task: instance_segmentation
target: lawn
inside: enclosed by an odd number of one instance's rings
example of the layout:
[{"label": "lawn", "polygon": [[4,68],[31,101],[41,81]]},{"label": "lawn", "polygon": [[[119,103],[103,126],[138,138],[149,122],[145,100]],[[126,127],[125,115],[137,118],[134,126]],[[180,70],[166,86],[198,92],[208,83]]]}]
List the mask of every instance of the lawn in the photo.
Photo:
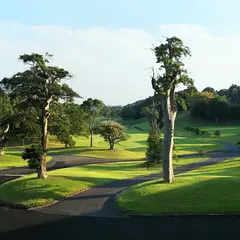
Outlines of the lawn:
[{"label": "lawn", "polygon": [[[5,154],[1,156],[0,157],[0,170],[12,167],[18,167],[27,166],[27,161],[24,161],[21,157],[22,153],[19,151],[13,150],[9,148],[10,149],[5,149]],[[47,157],[47,161],[49,161],[53,158],[49,156]]]},{"label": "lawn", "polygon": [[[103,164],[88,165],[62,169],[49,172],[49,179],[36,179],[36,174],[29,175],[4,184],[0,186],[0,199],[11,203],[22,204],[31,207],[41,206],[47,204],[52,203],[66,196],[72,195],[72,194],[92,187],[96,185],[103,184],[112,181],[127,178],[132,178],[136,176],[145,175],[161,172],[161,164],[151,167],[147,170],[143,165],[143,161],[132,162],[123,162]],[[191,158],[187,159],[182,159],[174,164],[175,166],[179,166],[190,163],[205,160],[205,158]]]},{"label": "lawn", "polygon": [[162,183],[162,180],[149,181],[132,187],[127,191],[122,193],[117,200],[117,206],[122,210],[129,213],[154,214],[163,214],[194,213],[199,214],[222,213],[240,213],[240,163],[240,159],[236,159],[232,160],[228,160],[211,166],[201,168],[187,173],[181,174],[176,176],[176,182],[173,184],[168,184]]}]

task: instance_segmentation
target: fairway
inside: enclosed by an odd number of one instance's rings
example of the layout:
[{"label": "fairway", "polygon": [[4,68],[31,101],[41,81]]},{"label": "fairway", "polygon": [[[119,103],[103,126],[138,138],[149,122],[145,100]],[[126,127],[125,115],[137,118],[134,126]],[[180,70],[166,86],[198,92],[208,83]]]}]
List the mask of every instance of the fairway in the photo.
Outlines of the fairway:
[{"label": "fairway", "polygon": [[163,184],[161,179],[136,185],[120,195],[117,201],[117,206],[123,211],[129,213],[152,214],[168,214],[189,213],[193,214],[226,213],[240,213],[240,187],[240,159],[228,160],[209,167],[204,167],[187,173],[181,174],[176,176],[176,182],[173,184]]},{"label": "fairway", "polygon": [[[130,135],[130,139],[125,142],[116,145],[113,151],[108,150],[109,146],[100,136],[96,135],[93,136],[93,148],[89,147],[89,138],[83,137],[75,138],[76,142],[76,147],[72,149],[63,147],[63,145],[57,142],[51,142],[49,152],[54,153],[69,154],[73,155],[99,158],[103,158],[125,160],[144,160],[147,146],[146,142],[148,137],[149,123],[145,118],[137,120],[133,120],[125,121],[120,118],[114,118],[114,120],[127,126],[127,131]],[[218,126],[220,125],[213,126],[208,122],[196,120],[191,116],[189,112],[184,113],[180,113],[176,121],[176,130],[175,137],[176,151],[177,155],[190,154],[196,154],[201,151],[204,153],[211,151],[219,150],[225,148],[220,142],[228,141],[234,144],[236,144],[240,131],[240,127],[235,126]],[[209,137],[201,137],[188,135],[184,129],[187,126],[199,127],[201,129],[213,132],[217,129],[220,129],[222,133],[221,137],[217,138],[213,136]],[[100,118],[98,121],[105,120],[109,118]]]}]

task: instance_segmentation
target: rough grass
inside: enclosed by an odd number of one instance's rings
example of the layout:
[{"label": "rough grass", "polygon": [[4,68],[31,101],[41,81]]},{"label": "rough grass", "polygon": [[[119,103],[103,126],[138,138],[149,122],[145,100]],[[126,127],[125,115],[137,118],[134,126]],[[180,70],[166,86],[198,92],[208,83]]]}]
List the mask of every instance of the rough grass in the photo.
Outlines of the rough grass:
[{"label": "rough grass", "polygon": [[[134,162],[120,162],[116,163],[88,165],[62,169],[49,172],[49,179],[36,179],[36,175],[34,174],[20,178],[4,184],[0,186],[0,199],[11,203],[27,205],[25,206],[32,207],[40,206],[51,203],[64,197],[80,191],[87,189],[96,185],[103,184],[111,181],[143,175],[148,175],[154,173],[161,172],[162,167],[161,164],[152,166],[147,170],[142,161],[138,161]],[[189,159],[182,159],[174,164],[180,166],[189,163],[206,160],[203,158],[193,158]]]},{"label": "rough grass", "polygon": [[240,187],[240,159],[236,159],[234,160],[230,160],[211,166],[201,168],[187,173],[181,174],[176,176],[176,182],[173,184],[165,184],[160,180],[151,181],[131,187],[129,190],[120,195],[117,201],[117,206],[124,211],[132,213],[150,214],[177,213],[194,213],[198,214],[221,213],[240,213]]}]

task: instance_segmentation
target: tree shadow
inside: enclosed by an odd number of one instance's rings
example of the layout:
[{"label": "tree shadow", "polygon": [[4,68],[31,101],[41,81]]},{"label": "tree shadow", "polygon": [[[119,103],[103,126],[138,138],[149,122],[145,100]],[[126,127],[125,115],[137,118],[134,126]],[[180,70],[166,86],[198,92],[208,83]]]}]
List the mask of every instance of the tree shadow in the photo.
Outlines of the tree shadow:
[{"label": "tree shadow", "polygon": [[145,152],[146,151],[146,147],[136,147],[134,148],[128,148],[125,150],[132,152]]},{"label": "tree shadow", "polygon": [[[240,207],[239,203],[240,199],[240,190],[239,186],[240,182],[240,178],[231,177],[227,178],[201,179],[200,182],[191,181],[184,186],[180,185],[176,187],[168,185],[165,189],[156,193],[151,193],[149,190],[148,194],[138,197],[124,200],[126,205],[131,206],[129,211],[137,211],[136,206],[145,213],[162,214],[202,214],[225,213],[240,213]],[[159,188],[166,183],[158,182],[144,184],[144,187],[150,187],[159,184]],[[175,185],[182,180],[177,178]],[[138,186],[133,189],[141,189],[143,186]],[[131,203],[126,203],[131,200]],[[155,204],[153,207],[153,201]]]}]

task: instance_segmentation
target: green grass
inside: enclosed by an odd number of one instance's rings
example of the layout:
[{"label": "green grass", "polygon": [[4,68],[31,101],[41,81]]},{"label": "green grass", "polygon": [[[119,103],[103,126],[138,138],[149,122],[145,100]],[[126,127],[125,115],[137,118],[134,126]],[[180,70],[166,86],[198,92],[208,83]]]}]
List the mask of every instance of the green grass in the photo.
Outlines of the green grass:
[{"label": "green grass", "polygon": [[[112,181],[127,178],[131,178],[142,175],[148,175],[153,173],[157,173],[161,171],[161,164],[156,165],[151,167],[147,170],[142,161],[138,161],[134,162],[123,162],[104,164],[87,165],[57,170],[49,172],[49,179],[36,179],[36,174],[29,175],[4,184],[0,186],[0,199],[9,202],[17,204],[22,204],[31,207],[40,206],[51,203],[64,197],[72,194],[92,187],[96,185],[103,184]],[[182,159],[174,164],[176,166],[180,166],[189,163],[206,160],[203,158],[193,158],[189,159]]]},{"label": "green grass", "polygon": [[[0,156],[0,170],[12,167],[17,167],[28,166],[27,161],[24,161],[21,157],[22,153],[20,151],[16,151],[11,149],[6,149],[4,155]],[[49,156],[47,157],[47,161],[49,161],[53,158]]]},{"label": "green grass", "polygon": [[[67,154],[81,156],[112,159],[127,160],[140,160],[145,159],[145,154],[147,145],[146,142],[148,135],[149,125],[147,119],[145,118],[137,120],[129,120],[125,121],[120,118],[113,118],[113,120],[117,121],[127,126],[127,130],[131,137],[128,141],[116,145],[114,151],[109,151],[109,145],[99,136],[94,136],[93,141],[93,148],[89,148],[89,139],[84,137],[76,138],[76,147],[72,149],[68,148],[64,148],[63,144],[56,141],[56,137],[51,136],[50,143],[50,152],[55,153]],[[176,122],[176,133],[175,142],[178,155],[187,154],[194,154],[200,151],[207,152],[221,149],[225,147],[219,143],[222,141],[236,143],[239,138],[240,141],[240,127],[233,125],[226,126],[216,125],[207,121],[203,121],[192,117],[189,112],[179,113]],[[184,128],[187,126],[199,127],[201,129],[213,132],[218,129],[222,132],[222,136],[220,138],[212,137],[206,137],[188,136]],[[110,118],[99,118],[98,121],[102,121]]]},{"label": "green grass", "polygon": [[176,176],[176,182],[173,184],[165,184],[160,180],[151,181],[131,187],[129,190],[121,194],[117,200],[117,206],[125,212],[146,214],[181,213],[195,213],[199,214],[220,213],[240,213],[240,163],[240,159],[233,159],[211,166],[201,168],[187,173],[181,174]]}]

